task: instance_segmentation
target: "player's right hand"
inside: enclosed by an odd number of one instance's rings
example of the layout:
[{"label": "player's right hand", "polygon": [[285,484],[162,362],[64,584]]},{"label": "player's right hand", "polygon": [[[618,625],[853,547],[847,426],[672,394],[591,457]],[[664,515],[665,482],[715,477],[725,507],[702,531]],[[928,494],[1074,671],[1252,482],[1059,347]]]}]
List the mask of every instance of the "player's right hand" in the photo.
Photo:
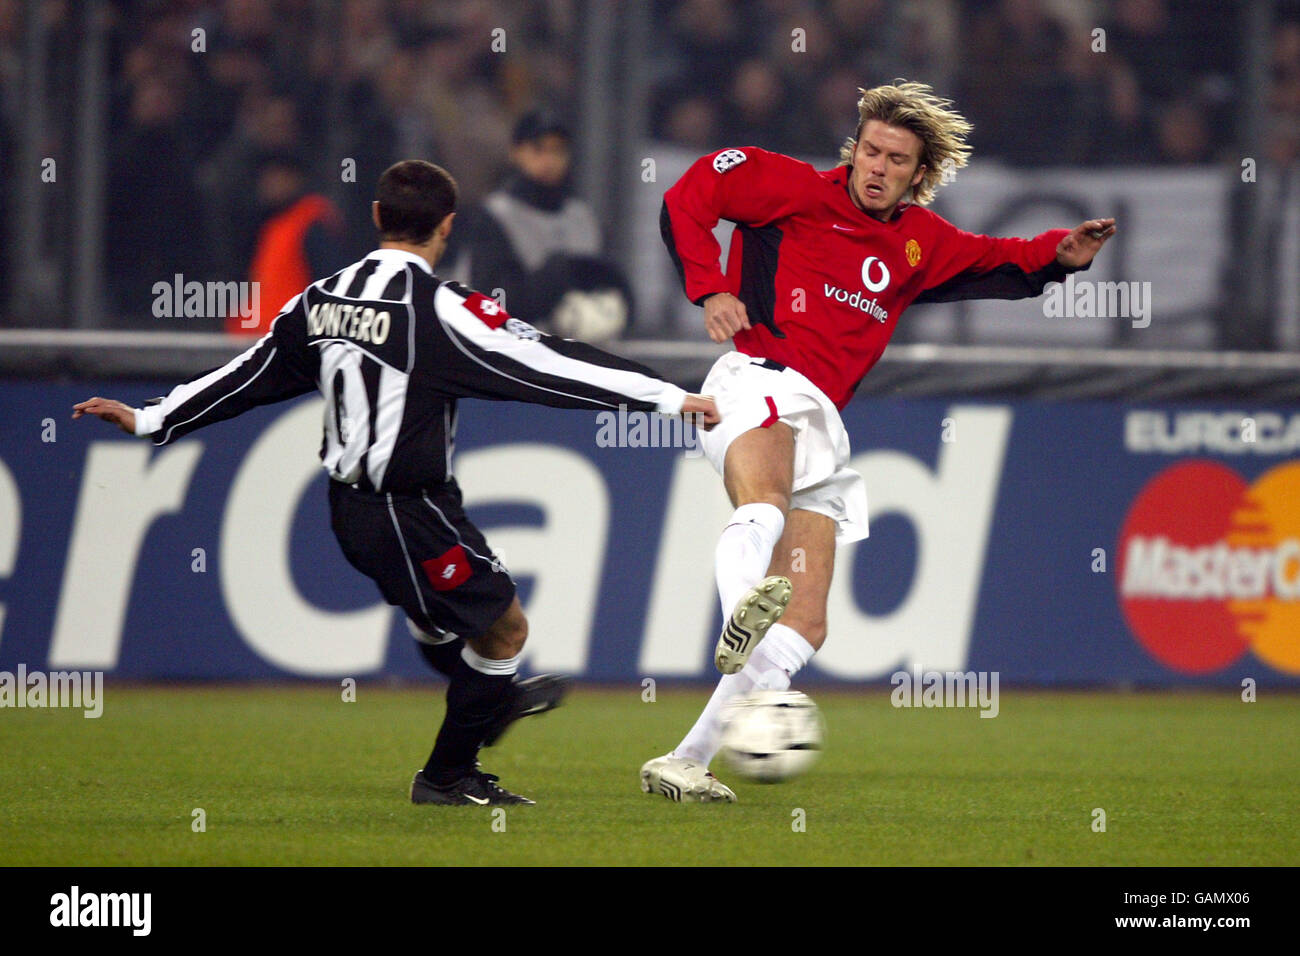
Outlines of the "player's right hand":
[{"label": "player's right hand", "polygon": [[738,331],[751,328],[745,305],[735,296],[728,293],[716,293],[705,300],[704,307],[706,329],[713,342],[720,343],[725,342],[733,337]]},{"label": "player's right hand", "polygon": [[72,417],[76,419],[86,414],[90,414],[117,425],[128,434],[135,434],[135,410],[121,402],[103,398],[96,397],[74,405],[74,412]]},{"label": "player's right hand", "polygon": [[682,415],[695,415],[694,422],[697,427],[707,431],[711,429],[722,420],[717,408],[714,399],[710,396],[694,394],[687,394],[683,402]]}]

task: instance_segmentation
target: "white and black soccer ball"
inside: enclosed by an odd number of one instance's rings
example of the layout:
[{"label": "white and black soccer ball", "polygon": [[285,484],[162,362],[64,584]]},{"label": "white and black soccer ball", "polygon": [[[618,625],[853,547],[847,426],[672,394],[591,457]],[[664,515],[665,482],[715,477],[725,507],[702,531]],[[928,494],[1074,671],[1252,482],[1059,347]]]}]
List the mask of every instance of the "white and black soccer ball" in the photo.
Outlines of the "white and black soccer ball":
[{"label": "white and black soccer ball", "polygon": [[804,772],[815,762],[823,747],[825,738],[824,722],[817,706],[809,697],[798,691],[762,690],[734,697],[723,707],[722,716],[722,757],[737,774],[754,782],[775,783],[790,779]]}]

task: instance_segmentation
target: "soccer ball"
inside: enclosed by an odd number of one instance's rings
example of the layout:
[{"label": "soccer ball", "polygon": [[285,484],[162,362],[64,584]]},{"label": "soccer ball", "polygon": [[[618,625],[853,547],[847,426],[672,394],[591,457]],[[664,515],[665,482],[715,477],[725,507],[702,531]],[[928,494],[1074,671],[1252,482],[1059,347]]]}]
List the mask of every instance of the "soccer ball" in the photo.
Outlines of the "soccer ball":
[{"label": "soccer ball", "polygon": [[806,771],[815,761],[823,746],[825,733],[824,724],[817,705],[803,693],[796,691],[762,690],[734,697],[723,707],[722,716],[722,757],[737,774],[754,782],[775,783],[790,779]]}]

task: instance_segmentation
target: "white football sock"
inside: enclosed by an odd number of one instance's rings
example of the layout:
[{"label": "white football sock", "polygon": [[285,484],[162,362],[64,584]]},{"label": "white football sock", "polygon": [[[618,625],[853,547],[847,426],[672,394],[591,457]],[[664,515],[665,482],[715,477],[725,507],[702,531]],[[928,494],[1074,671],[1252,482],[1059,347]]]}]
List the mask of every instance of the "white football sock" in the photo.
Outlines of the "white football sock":
[{"label": "white football sock", "polygon": [[517,673],[522,652],[512,657],[504,659],[493,659],[482,657],[467,645],[461,649],[461,658],[472,669],[488,676],[511,676]]},{"label": "white football sock", "polygon": [[720,747],[721,713],[725,703],[734,696],[754,690],[785,690],[789,688],[793,675],[805,665],[815,652],[811,645],[793,629],[781,624],[774,624],[752,653],[745,667],[739,673],[723,676],[695,724],[674,751],[673,755],[708,765]]},{"label": "white football sock", "polygon": [[764,578],[772,558],[772,553],[783,532],[785,518],[780,509],[773,505],[764,503],[752,503],[738,507],[718,540],[715,552],[715,571],[724,622],[729,618],[744,592]]}]

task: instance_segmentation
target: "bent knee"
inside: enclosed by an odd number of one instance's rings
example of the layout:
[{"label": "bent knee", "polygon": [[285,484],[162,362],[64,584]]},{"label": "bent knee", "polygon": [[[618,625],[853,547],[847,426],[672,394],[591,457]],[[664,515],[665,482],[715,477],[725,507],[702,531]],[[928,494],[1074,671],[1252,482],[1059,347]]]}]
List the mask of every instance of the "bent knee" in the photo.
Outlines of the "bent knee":
[{"label": "bent knee", "polygon": [[736,506],[739,507],[748,504],[766,504],[771,505],[779,509],[783,516],[788,515],[790,508],[790,495],[775,491],[764,491],[749,493],[740,492],[737,496]]},{"label": "bent knee", "polygon": [[504,658],[515,656],[523,650],[528,634],[528,622],[517,600],[507,610],[481,638],[495,657]]}]

